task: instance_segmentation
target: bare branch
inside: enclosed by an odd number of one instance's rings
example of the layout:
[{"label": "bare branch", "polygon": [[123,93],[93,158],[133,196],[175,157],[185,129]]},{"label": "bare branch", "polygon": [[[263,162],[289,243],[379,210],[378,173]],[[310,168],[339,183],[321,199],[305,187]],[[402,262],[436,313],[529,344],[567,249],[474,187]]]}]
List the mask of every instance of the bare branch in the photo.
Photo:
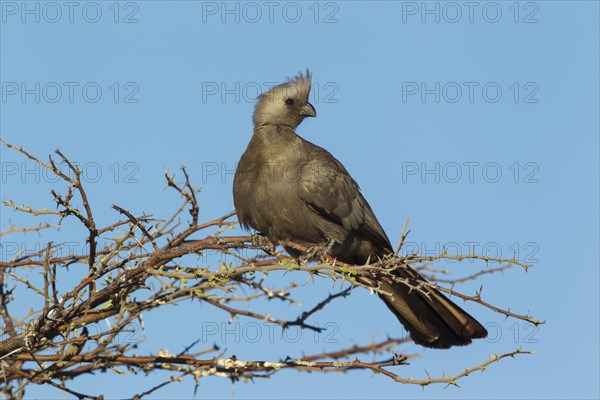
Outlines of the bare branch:
[{"label": "bare branch", "polygon": [[[295,325],[301,330],[320,332],[323,328],[309,321],[327,310],[333,301],[352,295],[352,291],[364,289],[385,294],[374,282],[397,281],[425,294],[433,288],[464,300],[474,302],[496,313],[537,324],[545,323],[535,318],[500,308],[482,299],[481,290],[474,295],[461,294],[456,288],[462,283],[499,272],[510,272],[512,264],[527,269],[531,266],[514,259],[495,258],[476,254],[462,256],[443,253],[433,256],[399,255],[410,231],[406,220],[395,255],[363,265],[350,265],[339,262],[323,251],[319,262],[298,262],[278,252],[277,244],[310,253],[311,249],[299,243],[273,243],[256,240],[256,236],[224,236],[224,231],[236,225],[233,212],[207,222],[199,223],[198,193],[184,167],[182,184],[165,171],[167,186],[176,190],[184,200],[168,218],[155,218],[149,215],[137,216],[119,206],[112,206],[125,218],[97,227],[91,203],[81,178],[81,170],[57,149],[63,171],[51,157],[45,163],[33,155],[2,140],[6,147],[16,151],[56,175],[67,190],[50,192],[59,210],[37,209],[4,199],[5,207],[33,216],[48,215],[51,221],[26,227],[9,226],[0,236],[37,234],[42,240],[49,229],[58,229],[63,218],[70,218],[84,228],[87,236],[77,241],[90,244],[79,254],[63,254],[59,251],[64,244],[43,240],[44,245],[34,251],[20,251],[9,260],[0,262],[0,315],[4,329],[0,346],[1,378],[0,393],[8,398],[24,398],[28,385],[47,385],[81,399],[100,399],[100,395],[76,392],[66,384],[88,374],[101,374],[117,368],[148,374],[154,371],[164,371],[170,375],[162,381],[150,383],[148,389],[132,397],[140,399],[151,395],[173,382],[191,378],[196,382],[207,376],[219,376],[230,380],[268,378],[284,369],[322,373],[361,370],[382,375],[400,383],[424,386],[432,384],[451,385],[475,371],[485,371],[488,366],[505,358],[533,352],[519,349],[487,358],[476,366],[448,376],[417,379],[400,373],[417,354],[399,355],[395,349],[409,342],[410,338],[391,338],[354,344],[349,347],[328,348],[319,353],[281,359],[242,361],[213,345],[192,353],[196,341],[173,356],[164,348],[139,355],[134,344],[118,339],[133,333],[151,336],[143,327],[144,313],[186,301],[203,302],[208,316],[222,315],[216,309],[226,312],[230,318],[250,318],[275,324],[283,330]],[[285,303],[301,306],[301,289],[311,282],[298,284],[296,276],[312,278],[315,274],[346,287],[340,292],[310,299],[312,306],[291,319],[279,316],[270,300],[277,299]],[[443,260],[451,261],[477,260],[485,266],[465,276],[456,277],[446,270],[433,268],[432,263]],[[436,283],[398,277],[396,269],[411,266]],[[273,272],[284,273],[292,282],[282,283],[268,277]],[[10,306],[15,297],[28,300],[28,308]],[[185,210],[189,210],[192,219],[186,225],[180,222]],[[197,262],[209,250],[218,256]],[[488,262],[500,263],[498,267],[486,268]],[[365,362],[367,355],[380,361]]]}]

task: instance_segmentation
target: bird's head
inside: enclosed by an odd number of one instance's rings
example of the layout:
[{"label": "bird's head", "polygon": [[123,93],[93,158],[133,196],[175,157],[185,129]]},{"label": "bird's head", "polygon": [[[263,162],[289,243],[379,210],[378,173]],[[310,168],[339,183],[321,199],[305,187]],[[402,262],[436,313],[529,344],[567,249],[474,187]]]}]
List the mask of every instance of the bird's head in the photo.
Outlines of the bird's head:
[{"label": "bird's head", "polygon": [[255,127],[263,125],[280,125],[295,128],[300,124],[305,117],[316,117],[316,112],[313,106],[308,102],[308,98],[311,87],[311,73],[307,70],[305,74],[300,73],[295,77],[286,82],[274,87],[269,91],[261,95],[258,99],[253,116],[253,120]]}]

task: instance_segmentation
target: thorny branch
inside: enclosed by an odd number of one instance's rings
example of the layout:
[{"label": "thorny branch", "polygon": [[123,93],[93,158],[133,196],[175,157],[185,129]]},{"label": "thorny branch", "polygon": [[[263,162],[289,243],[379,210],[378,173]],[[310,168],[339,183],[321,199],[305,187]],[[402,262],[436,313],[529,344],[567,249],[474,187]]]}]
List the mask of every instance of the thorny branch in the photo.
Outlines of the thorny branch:
[{"label": "thorny branch", "polygon": [[[186,301],[203,302],[202,314],[225,312],[232,318],[246,318],[272,324],[283,330],[294,327],[319,333],[323,328],[311,322],[314,315],[326,309],[331,302],[351,295],[353,288],[359,286],[374,292],[381,292],[379,288],[365,286],[357,276],[369,276],[374,281],[385,279],[401,280],[418,291],[433,287],[449,294],[480,305],[494,312],[538,325],[545,323],[527,315],[500,308],[483,300],[480,290],[474,295],[461,294],[453,287],[484,275],[509,270],[514,264],[527,269],[531,266],[514,259],[493,258],[481,255],[452,255],[445,252],[436,256],[399,255],[409,231],[406,223],[395,255],[368,265],[345,265],[323,253],[319,263],[293,260],[278,252],[265,256],[252,236],[223,236],[224,230],[235,227],[234,213],[200,224],[197,191],[183,167],[184,183],[165,172],[167,187],[174,188],[184,200],[171,217],[162,220],[149,215],[137,215],[119,206],[113,206],[122,219],[106,226],[98,226],[78,168],[59,149],[60,164],[51,158],[45,163],[33,155],[2,140],[5,146],[20,153],[57,176],[67,185],[64,194],[52,191],[57,210],[37,209],[5,199],[3,204],[14,212],[57,219],[28,227],[11,226],[0,232],[3,241],[11,235],[34,232],[40,236],[49,229],[59,229],[64,219],[78,221],[87,231],[87,248],[83,253],[61,253],[63,245],[49,240],[37,251],[21,251],[0,263],[0,316],[2,324],[0,393],[9,398],[23,399],[30,384],[46,384],[79,398],[96,399],[102,395],[80,393],[66,386],[71,381],[87,374],[124,368],[133,373],[166,372],[170,377],[131,398],[143,398],[174,382],[191,376],[197,383],[206,376],[219,376],[235,381],[269,377],[284,369],[325,373],[364,370],[383,375],[400,383],[424,386],[439,383],[455,386],[457,380],[503,359],[533,352],[519,349],[488,358],[478,365],[449,376],[416,379],[402,376],[396,367],[405,365],[417,355],[398,355],[393,349],[411,340],[404,338],[394,338],[306,355],[287,356],[282,359],[241,361],[232,355],[236,351],[212,346],[192,353],[198,340],[175,355],[161,349],[150,355],[135,355],[136,345],[117,339],[131,332],[134,326],[143,327],[144,313]],[[326,277],[347,287],[320,300],[308,299],[309,307],[295,318],[287,319],[267,312],[274,301],[300,305],[299,291],[305,284],[294,282],[279,286],[268,275],[275,271],[295,278],[301,271],[312,277]],[[467,260],[498,263],[498,267],[484,269],[463,277],[452,278],[447,271],[433,268],[432,263],[441,260]],[[408,264],[429,278],[433,283],[413,282],[396,277],[393,271]],[[232,258],[236,262],[208,262],[202,267],[195,260],[210,251]],[[17,298],[30,300],[28,313],[15,315],[17,308],[10,305]],[[76,281],[69,289],[56,283],[79,271]],[[306,252],[310,249],[296,243],[284,244]],[[181,229],[185,209],[192,219]],[[87,265],[83,274],[77,265]],[[41,273],[41,279],[34,279],[34,273]],[[275,244],[268,243],[267,248],[275,249]],[[366,357],[382,357],[367,361]],[[440,283],[453,285],[449,289]]]}]

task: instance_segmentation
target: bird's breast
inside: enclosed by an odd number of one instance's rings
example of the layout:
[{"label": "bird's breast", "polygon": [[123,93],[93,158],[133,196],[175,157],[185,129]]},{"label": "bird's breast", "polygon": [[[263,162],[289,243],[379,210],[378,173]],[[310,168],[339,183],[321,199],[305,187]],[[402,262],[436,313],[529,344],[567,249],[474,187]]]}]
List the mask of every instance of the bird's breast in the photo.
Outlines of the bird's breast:
[{"label": "bird's breast", "polygon": [[296,224],[299,215],[298,211],[303,205],[295,190],[296,186],[302,178],[303,166],[307,163],[298,157],[300,153],[293,142],[267,146],[254,146],[252,142],[240,160],[236,172],[234,182],[234,201],[240,222],[247,227],[251,227],[273,238],[284,239],[276,233],[283,231],[283,226]]}]

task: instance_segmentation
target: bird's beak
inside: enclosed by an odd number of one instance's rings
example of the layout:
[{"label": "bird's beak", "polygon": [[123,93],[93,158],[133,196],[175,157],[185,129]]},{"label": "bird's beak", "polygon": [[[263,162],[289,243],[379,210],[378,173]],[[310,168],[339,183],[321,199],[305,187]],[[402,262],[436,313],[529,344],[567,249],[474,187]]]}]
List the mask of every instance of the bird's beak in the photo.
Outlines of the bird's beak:
[{"label": "bird's beak", "polygon": [[302,107],[300,110],[300,115],[307,117],[316,117],[316,111],[312,104],[311,104],[308,102],[306,102]]}]

